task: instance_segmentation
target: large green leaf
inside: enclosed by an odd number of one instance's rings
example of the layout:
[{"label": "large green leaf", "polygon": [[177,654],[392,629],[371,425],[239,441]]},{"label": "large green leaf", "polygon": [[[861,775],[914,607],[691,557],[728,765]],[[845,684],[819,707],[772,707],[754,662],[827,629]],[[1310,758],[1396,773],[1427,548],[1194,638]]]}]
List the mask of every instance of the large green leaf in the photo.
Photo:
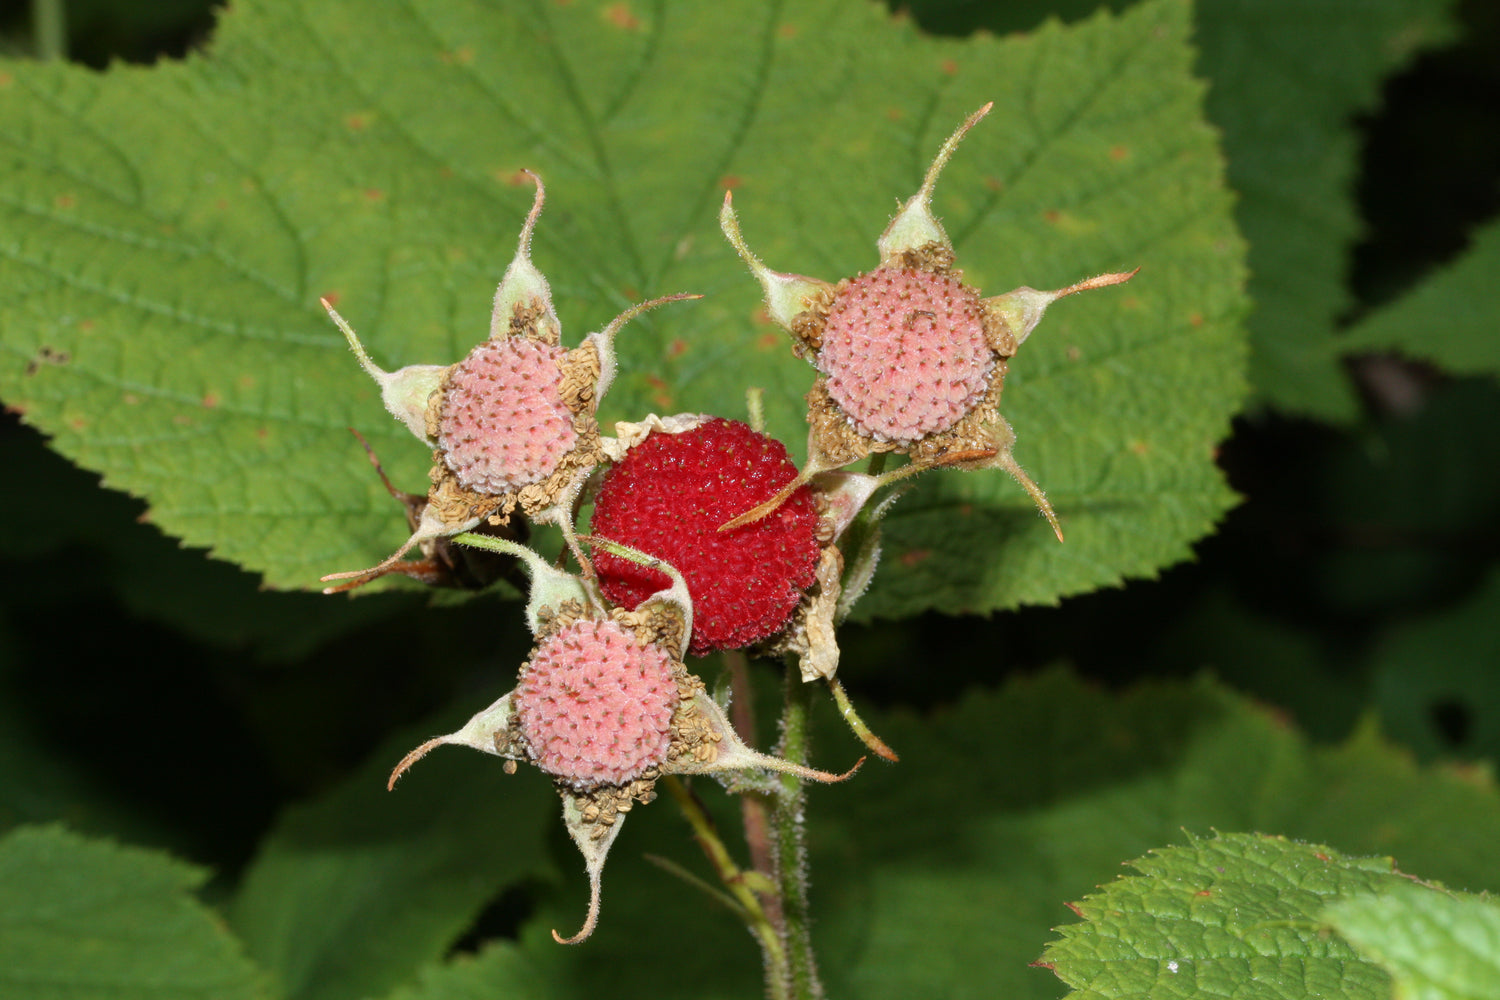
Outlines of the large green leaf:
[{"label": "large green leaf", "polygon": [[1449,0],[1206,0],[1198,23],[1203,72],[1210,77],[1209,115],[1225,132],[1230,182],[1242,199],[1235,215],[1251,244],[1252,346],[1250,378],[1259,399],[1278,408],[1327,419],[1348,420],[1356,414],[1354,393],[1338,361],[1337,322],[1352,303],[1346,284],[1350,250],[1361,229],[1352,193],[1359,151],[1353,125],[1354,117],[1375,108],[1382,79],[1410,61],[1418,51],[1452,37]]},{"label": "large green leaf", "polygon": [[85,838],[57,826],[19,828],[0,840],[0,992],[9,1000],[252,1000],[270,996],[265,976],[251,963],[218,918],[190,894],[206,877],[202,870],[159,853]]},{"label": "large green leaf", "polygon": [[344,783],[316,801],[292,808],[266,837],[231,906],[228,918],[251,954],[278,977],[285,996],[298,1000],[332,1000],[370,996],[407,980],[418,966],[439,959],[502,889],[553,873],[543,845],[548,831],[560,827],[560,807],[550,785],[534,773],[508,779],[491,760],[441,751],[412,771],[393,792],[386,792],[386,775],[418,736],[394,740]]},{"label": "large green leaf", "polygon": [[[105,72],[12,63],[0,70],[0,346],[0,394],[69,456],[150,503],[150,517],[165,530],[260,572],[275,587],[308,587],[323,573],[371,564],[399,542],[404,524],[344,427],[364,430],[403,486],[418,488],[428,455],[391,421],[316,302],[332,294],[383,365],[454,361],[484,333],[492,288],[512,253],[529,192],[513,182],[519,167],[538,169],[549,185],[535,256],[553,284],[569,344],[638,297],[688,290],[710,296],[633,322],[621,338],[624,369],[602,415],[633,420],[647,410],[704,409],[739,415],[746,386],[765,388],[770,430],[796,444],[809,371],[757,317],[757,288],[717,232],[714,216],[725,186],[733,186],[747,236],[772,266],[833,279],[875,264],[874,241],[897,199],[912,194],[940,141],[970,111],[993,98],[997,112],[964,143],[936,197],[968,278],[991,295],[1021,284],[1054,288],[1098,271],[1144,265],[1132,285],[1058,304],[1012,368],[1003,407],[1020,434],[1017,457],[1050,493],[1071,537],[1059,548],[1018,488],[1003,475],[933,476],[888,521],[892,558],[864,613],[897,615],[932,606],[992,609],[1094,588],[1181,559],[1232,500],[1211,459],[1243,390],[1242,255],[1192,66],[1187,5],[1155,0],[1126,15],[1006,40],[933,41],[856,0],[826,0],[786,10],[765,0],[702,5],[407,3],[376,18],[351,0],[239,3],[224,15],[211,51],[181,63]],[[38,497],[37,508],[56,518],[67,508]]]}]

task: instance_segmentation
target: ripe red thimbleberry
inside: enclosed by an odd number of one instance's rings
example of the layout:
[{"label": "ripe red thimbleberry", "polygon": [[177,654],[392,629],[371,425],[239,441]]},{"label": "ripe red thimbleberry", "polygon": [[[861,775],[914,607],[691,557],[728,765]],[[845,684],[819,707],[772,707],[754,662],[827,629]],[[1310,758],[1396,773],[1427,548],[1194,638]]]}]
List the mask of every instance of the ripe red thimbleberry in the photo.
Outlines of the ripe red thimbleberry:
[{"label": "ripe red thimbleberry", "polygon": [[[775,635],[789,623],[805,591],[813,582],[819,558],[818,513],[810,489],[800,487],[771,516],[741,528],[720,532],[718,528],[734,515],[767,499],[798,476],[783,444],[739,422],[716,418],[681,433],[652,433],[606,473],[594,509],[591,533],[635,548],[674,565],[684,576],[695,607],[690,653],[700,656],[712,650],[743,648]],[[601,551],[594,562],[604,594],[616,605],[631,607],[669,584],[666,575]]]},{"label": "ripe red thimbleberry", "polygon": [[548,636],[521,671],[514,698],[519,730],[536,767],[582,791],[604,784],[624,785],[665,761],[671,740],[670,724],[679,699],[673,660],[660,646],[645,643],[618,623],[610,620],[581,619]]}]

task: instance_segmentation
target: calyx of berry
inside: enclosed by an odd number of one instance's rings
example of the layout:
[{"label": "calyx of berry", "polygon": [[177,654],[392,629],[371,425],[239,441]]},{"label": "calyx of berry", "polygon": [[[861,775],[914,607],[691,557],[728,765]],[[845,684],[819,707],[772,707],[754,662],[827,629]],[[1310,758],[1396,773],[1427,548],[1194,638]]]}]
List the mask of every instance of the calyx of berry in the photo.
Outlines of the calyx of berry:
[{"label": "calyx of berry", "polygon": [[[602,871],[609,850],[630,808],[653,800],[655,783],[664,774],[739,774],[753,783],[767,772],[787,772],[815,782],[843,781],[860,765],[841,775],[819,771],[754,751],[738,737],[723,710],[681,661],[692,629],[693,607],[686,582],[675,568],[638,551],[599,537],[587,539],[594,547],[663,572],[670,584],[629,610],[608,604],[591,574],[574,576],[557,569],[530,548],[501,539],[464,533],[456,542],[520,557],[533,579],[526,617],[537,645],[520,671],[517,686],[479,712],[457,731],[433,738],[408,753],[391,772],[390,789],[409,767],[439,745],[462,745],[506,759],[508,771],[524,760],[550,776],[562,799],[565,826],[584,858],[592,896],[583,927],[569,938],[552,932],[558,943],[579,943],[592,933],[599,914]],[[763,781],[764,791],[775,794],[776,784]]]},{"label": "calyx of berry", "polygon": [[1052,302],[1069,294],[1126,282],[1136,271],[1103,274],[1051,292],[1024,287],[988,299],[962,281],[951,241],[930,207],[938,176],[966,134],[993,106],[988,104],[969,117],[943,144],[916,194],[905,203],[877,241],[880,263],[873,271],[834,283],[771,270],[747,247],[728,192],[720,216],[721,228],[764,290],[769,316],[792,334],[794,353],[813,363],[820,373],[808,395],[809,457],[799,477],[767,501],[736,516],[725,525],[727,530],[766,517],[807,480],[873,454],[904,454],[909,462],[883,475],[884,483],[933,467],[1004,469],[1016,479],[1062,539],[1062,529],[1044,493],[1024,472],[1013,456],[1014,432],[997,410],[1007,365]]},{"label": "calyx of berry", "polygon": [[582,563],[572,524],[572,510],[582,486],[609,449],[597,425],[596,412],[616,373],[615,336],[627,321],[663,303],[699,297],[680,293],[635,305],[570,351],[560,345],[561,330],[546,279],[531,262],[531,243],[546,193],[538,176],[527,172],[537,191],[513,259],[495,292],[489,336],[459,362],[448,366],[416,365],[387,373],[373,363],[351,327],[325,299],[323,303],[367,372],[379,383],[386,408],[434,451],[427,499],[407,541],[389,557],[370,569],[327,575],[323,581],[346,581],[324,592],[352,589],[394,570],[410,548],[488,525],[505,525],[517,510],[535,523],[556,523]]}]

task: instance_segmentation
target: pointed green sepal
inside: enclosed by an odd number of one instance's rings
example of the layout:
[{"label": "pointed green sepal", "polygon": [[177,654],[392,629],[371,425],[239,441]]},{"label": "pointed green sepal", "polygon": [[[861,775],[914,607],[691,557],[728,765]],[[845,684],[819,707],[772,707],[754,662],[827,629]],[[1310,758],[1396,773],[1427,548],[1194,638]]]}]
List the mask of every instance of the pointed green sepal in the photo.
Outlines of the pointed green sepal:
[{"label": "pointed green sepal", "polygon": [[1011,356],[1037,325],[1048,307],[1058,299],[1080,292],[1120,284],[1131,279],[1140,268],[1128,272],[1108,273],[1084,280],[1062,289],[1045,291],[1023,286],[1003,295],[985,299],[985,305],[991,314],[1002,320],[1010,335],[1011,343],[992,345],[1003,356]]},{"label": "pointed green sepal", "polygon": [[451,367],[435,365],[410,365],[393,372],[386,372],[372,361],[353,329],[339,314],[325,297],[320,302],[343,334],[364,370],[380,386],[382,401],[387,410],[420,440],[432,447],[436,443],[428,434],[429,410]]},{"label": "pointed green sepal", "polygon": [[590,903],[583,927],[571,937],[563,937],[553,928],[552,937],[560,944],[577,944],[589,937],[597,925],[600,907],[602,871],[609,851],[623,826],[624,813],[616,814],[608,825],[587,818],[587,811],[593,800],[587,793],[565,792],[563,794],[563,819],[569,834],[583,856],[590,885]]},{"label": "pointed green sepal", "polygon": [[404,772],[433,749],[442,745],[460,745],[512,760],[525,760],[524,755],[510,747],[504,736],[510,729],[514,715],[512,704],[513,691],[508,693],[474,715],[464,726],[452,733],[430,739],[407,754],[394,768],[388,780],[388,790],[392,790]]},{"label": "pointed green sepal", "polygon": [[[319,582],[345,581],[336,585],[327,587],[323,590],[323,594],[333,594],[352,590],[390,572],[397,562],[412,548],[426,542],[456,535],[470,530],[481,523],[482,518],[474,518],[459,524],[450,524],[442,522],[430,504],[425,504],[413,534],[391,555],[377,565],[364,570],[335,573],[321,577]],[[496,543],[511,544],[502,539],[487,539]]]},{"label": "pointed green sepal", "polygon": [[600,373],[595,387],[594,404],[596,409],[611,385],[617,369],[614,339],[619,330],[630,320],[660,305],[676,301],[700,299],[703,295],[694,293],[678,293],[640,303],[623,312],[602,330],[585,338],[584,345],[593,344],[599,359]]},{"label": "pointed green sepal", "polygon": [[883,265],[888,265],[902,254],[936,243],[952,251],[952,245],[945,231],[931,210],[931,199],[940,173],[968,131],[994,107],[992,101],[969,116],[945,142],[931,165],[917,194],[907,201],[876,242]]},{"label": "pointed green sepal", "polygon": [[530,584],[526,614],[528,627],[534,638],[539,635],[543,609],[559,609],[567,602],[575,602],[585,608],[602,606],[602,600],[583,579],[556,567],[533,550],[522,544],[493,536],[465,533],[455,536],[454,541],[471,547],[518,557],[526,567],[530,580]]},{"label": "pointed green sepal", "polygon": [[560,340],[561,327],[552,302],[549,283],[531,261],[531,245],[536,224],[544,203],[545,191],[540,177],[527,169],[523,173],[536,187],[535,198],[520,235],[517,252],[497,288],[493,302],[490,339],[500,339],[516,333],[513,325],[518,315],[529,315],[530,333],[538,339],[555,344]]},{"label": "pointed green sepal", "polygon": [[740,231],[736,215],[732,206],[732,193],[727,191],[720,215],[721,230],[747,265],[765,292],[767,309],[772,320],[784,328],[791,329],[793,318],[808,309],[815,298],[833,287],[830,283],[805,276],[772,271],[749,249]]},{"label": "pointed green sepal", "polygon": [[848,779],[863,765],[864,757],[859,758],[851,768],[841,774],[822,771],[753,750],[738,735],[722,709],[706,691],[700,689],[694,696],[693,707],[706,721],[718,738],[713,753],[703,755],[705,759],[677,759],[663,769],[666,773],[690,774],[738,771],[769,771],[794,775],[802,779],[826,783],[840,782]]}]

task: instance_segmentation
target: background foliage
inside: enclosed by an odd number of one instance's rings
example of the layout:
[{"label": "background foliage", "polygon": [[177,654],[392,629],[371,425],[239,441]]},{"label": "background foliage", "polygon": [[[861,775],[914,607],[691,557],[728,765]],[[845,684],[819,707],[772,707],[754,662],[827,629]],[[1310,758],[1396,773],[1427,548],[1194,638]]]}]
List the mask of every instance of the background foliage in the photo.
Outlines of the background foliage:
[{"label": "background foliage", "polygon": [[[732,173],[747,236],[772,265],[831,278],[872,264],[874,236],[949,126],[988,95],[1030,108],[1031,119],[982,124],[945,174],[938,201],[971,279],[994,292],[1145,262],[1132,298],[1060,303],[1024,354],[1005,396],[1021,460],[1071,516],[1067,546],[1051,544],[1010,483],[934,477],[907,500],[867,615],[904,616],[846,630],[846,676],[904,762],[813,795],[816,929],[829,986],[838,995],[1058,996],[1065,987],[1033,962],[1076,901],[1146,852],[1218,830],[1282,834],[1474,892],[1500,889],[1500,808],[1489,770],[1500,746],[1495,530],[1500,297],[1494,286],[1500,22],[1486,5],[1407,0],[1266,4],[1114,4],[1122,19],[1098,18],[1091,4],[922,4],[894,28],[878,8],[835,3],[801,36],[777,37],[771,7],[727,5],[725,17],[758,18],[769,61],[751,66],[704,51],[716,32],[619,63],[587,48],[599,27],[578,27],[568,51],[516,51],[535,93],[466,75],[461,40],[448,63],[413,68],[401,20],[342,19],[339,4],[240,4],[234,44],[193,4],[71,7],[74,56],[94,64],[209,45],[211,59],[109,70],[6,64],[4,146],[0,394],[73,458],[148,497],[151,519],[291,586],[378,558],[398,532],[394,511],[341,427],[360,425],[409,485],[423,458],[385,419],[314,300],[330,287],[385,364],[455,359],[473,337],[527,200],[504,176],[535,165],[550,183],[536,256],[554,283],[569,343],[642,293],[711,292],[629,329],[617,417],[738,398],[713,372],[729,357],[769,390],[772,429],[796,445],[796,397],[807,373],[776,347],[739,352],[755,293],[711,228],[719,182]],[[379,778],[402,751],[500,692],[529,644],[512,609],[487,599],[437,608],[412,591],[342,602],[281,590],[142,525],[143,507],[57,456],[13,416],[0,437],[6,492],[0,632],[0,826],[15,831],[0,842],[0,980],[7,995],[401,997],[588,994],[746,996],[758,990],[755,955],[732,920],[640,858],[657,852],[698,870],[680,821],[662,804],[636,814],[613,853],[600,932],[584,949],[557,949],[546,929],[576,923],[584,887],[545,784],[443,754],[393,796]],[[1187,563],[1171,567],[1232,500],[1204,457],[1241,401],[1237,237],[1221,227],[1209,133],[1193,131],[1187,19],[1250,263],[1250,402],[1217,457],[1242,502]],[[580,93],[616,93],[694,78],[743,134],[646,132],[565,90],[560,66],[599,74]],[[1378,942],[1380,908],[1353,892],[1333,921],[1382,973],[1342,987],[1352,997],[1402,975],[1400,942]],[[988,568],[955,584],[945,519],[978,503]],[[983,610],[1045,601],[1165,570],[1148,579],[989,619],[908,614],[938,597]],[[95,319],[128,332],[103,360],[64,327],[93,295]],[[514,8],[560,31],[630,7],[583,3],[563,15],[541,4]],[[388,83],[447,72],[443,96],[468,116],[424,115],[427,94]],[[1097,134],[1130,136],[1124,170],[1088,160]],[[70,191],[112,194],[104,209],[57,200]],[[639,239],[619,260],[602,252],[621,231]],[[668,170],[645,154],[663,147],[690,157]],[[1000,72],[971,77],[993,52],[1014,56]],[[830,728],[820,758],[855,752]],[[666,3],[640,11],[689,32]],[[139,121],[134,147],[108,127]],[[27,24],[3,25],[24,55]]]}]

